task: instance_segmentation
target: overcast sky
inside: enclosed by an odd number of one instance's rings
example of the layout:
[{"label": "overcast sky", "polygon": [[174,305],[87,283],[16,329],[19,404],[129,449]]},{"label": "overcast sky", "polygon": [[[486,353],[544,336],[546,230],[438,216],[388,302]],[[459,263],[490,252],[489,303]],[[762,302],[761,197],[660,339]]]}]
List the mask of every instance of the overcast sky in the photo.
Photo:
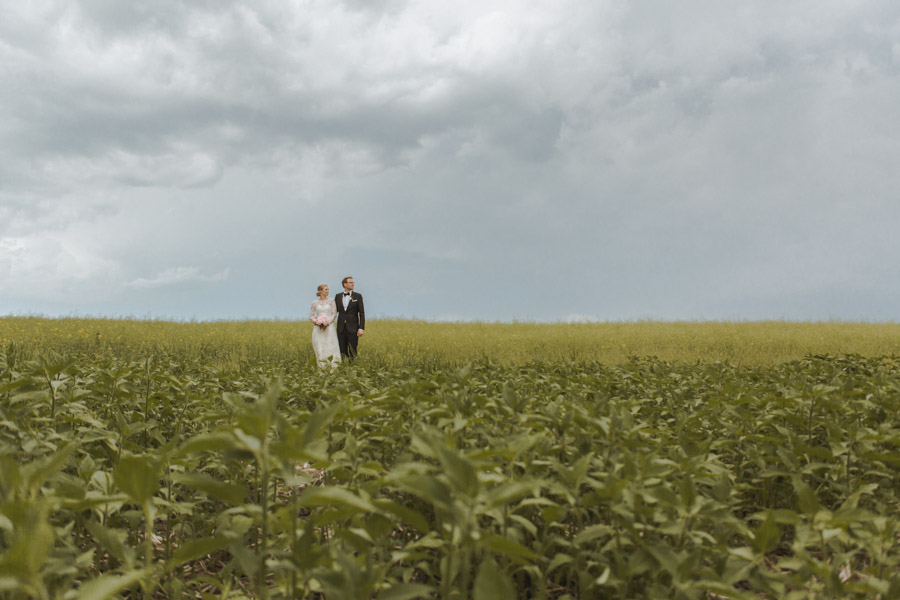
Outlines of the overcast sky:
[{"label": "overcast sky", "polygon": [[188,319],[305,318],[319,282],[338,290],[343,275],[353,275],[371,317],[477,320],[786,319],[900,320],[900,4],[894,0],[548,0],[544,1],[264,0],[248,4],[228,1],[0,0],[0,314],[95,315]]}]

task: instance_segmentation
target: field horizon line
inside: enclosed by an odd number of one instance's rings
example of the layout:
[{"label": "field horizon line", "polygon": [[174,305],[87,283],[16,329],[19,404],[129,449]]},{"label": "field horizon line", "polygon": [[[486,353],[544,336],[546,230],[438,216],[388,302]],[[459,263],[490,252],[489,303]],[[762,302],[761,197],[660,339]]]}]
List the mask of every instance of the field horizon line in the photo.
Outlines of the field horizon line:
[{"label": "field horizon line", "polygon": [[[670,319],[646,317],[627,319],[612,319],[562,318],[553,320],[521,319],[448,319],[380,315],[368,318],[369,322],[419,323],[439,325],[623,325],[654,324],[677,325],[745,325],[771,323],[781,323],[789,325],[899,325],[900,321],[892,319],[842,319],[838,318],[818,319],[794,319],[783,317],[759,318],[709,319],[704,318],[690,319]],[[0,315],[0,320],[23,319],[58,321],[97,321],[183,324],[218,323],[305,323],[308,319],[300,316],[292,317],[261,317],[185,318],[166,315],[156,316],[114,315],[51,315],[36,313]]]},{"label": "field horizon line", "polygon": [[[409,323],[443,325],[563,325],[571,326],[580,325],[627,325],[631,324],[700,325],[748,325],[771,324],[802,325],[886,325],[895,326],[900,324],[899,320],[853,319],[829,318],[825,319],[761,318],[708,319],[704,318],[690,319],[641,318],[623,319],[573,319],[563,318],[554,320],[520,319],[491,320],[487,319],[434,319],[399,316],[381,316],[370,317],[367,321],[376,322]],[[29,320],[127,322],[144,323],[191,324],[240,323],[305,323],[309,319],[302,317],[285,317],[185,318],[169,316],[99,315],[51,315],[35,313],[0,315],[0,320],[24,319]]]}]

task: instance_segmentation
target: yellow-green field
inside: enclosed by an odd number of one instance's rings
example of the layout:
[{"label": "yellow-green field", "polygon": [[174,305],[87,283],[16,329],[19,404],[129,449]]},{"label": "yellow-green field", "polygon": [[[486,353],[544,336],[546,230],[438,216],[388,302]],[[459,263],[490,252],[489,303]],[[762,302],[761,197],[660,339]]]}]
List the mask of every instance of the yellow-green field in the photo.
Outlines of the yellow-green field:
[{"label": "yellow-green field", "polygon": [[[631,357],[655,356],[663,360],[678,362],[706,362],[723,361],[745,365],[771,365],[813,354],[859,354],[865,356],[900,354],[900,323],[823,322],[656,322],[650,321],[577,324],[496,323],[441,323],[407,320],[370,320],[359,350],[363,360],[387,365],[456,364],[487,359],[502,364],[520,364],[544,360],[600,361],[617,365]],[[83,352],[136,359],[160,349],[177,356],[202,358],[223,365],[238,365],[247,360],[309,358],[311,325],[304,321],[255,321],[179,322],[114,319],[0,317],[0,346],[15,342],[27,353],[51,350],[62,354]]]},{"label": "yellow-green field", "polygon": [[175,323],[126,320],[0,318],[0,598],[322,598],[478,600],[508,598],[859,599],[900,598],[900,457],[900,326],[853,323],[763,323],[445,324],[392,320],[371,321],[353,368],[319,369],[310,358],[311,324],[304,322]]}]

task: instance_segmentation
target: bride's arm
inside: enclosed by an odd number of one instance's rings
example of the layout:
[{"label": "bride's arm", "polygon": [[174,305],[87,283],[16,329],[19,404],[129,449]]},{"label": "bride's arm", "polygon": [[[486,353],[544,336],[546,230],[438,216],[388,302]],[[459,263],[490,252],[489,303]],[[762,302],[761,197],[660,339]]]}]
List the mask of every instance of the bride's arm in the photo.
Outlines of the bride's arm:
[{"label": "bride's arm", "polygon": [[314,301],[311,305],[309,319],[311,322],[315,322],[315,303]]},{"label": "bride's arm", "polygon": [[329,324],[335,321],[337,315],[337,311],[335,301],[332,297],[329,303],[330,313],[329,320]]}]

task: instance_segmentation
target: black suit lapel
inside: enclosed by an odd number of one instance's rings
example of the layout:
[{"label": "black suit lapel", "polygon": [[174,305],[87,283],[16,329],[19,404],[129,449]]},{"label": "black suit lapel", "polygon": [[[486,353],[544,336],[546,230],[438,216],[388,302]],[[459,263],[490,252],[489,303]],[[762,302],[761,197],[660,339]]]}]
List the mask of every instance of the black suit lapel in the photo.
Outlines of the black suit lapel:
[{"label": "black suit lapel", "polygon": [[349,301],[345,310],[343,303],[343,294],[339,294],[336,298],[336,303],[338,312],[342,314],[346,315],[353,304],[352,301],[359,301],[355,297],[356,293],[351,291],[350,296],[351,303]]}]

